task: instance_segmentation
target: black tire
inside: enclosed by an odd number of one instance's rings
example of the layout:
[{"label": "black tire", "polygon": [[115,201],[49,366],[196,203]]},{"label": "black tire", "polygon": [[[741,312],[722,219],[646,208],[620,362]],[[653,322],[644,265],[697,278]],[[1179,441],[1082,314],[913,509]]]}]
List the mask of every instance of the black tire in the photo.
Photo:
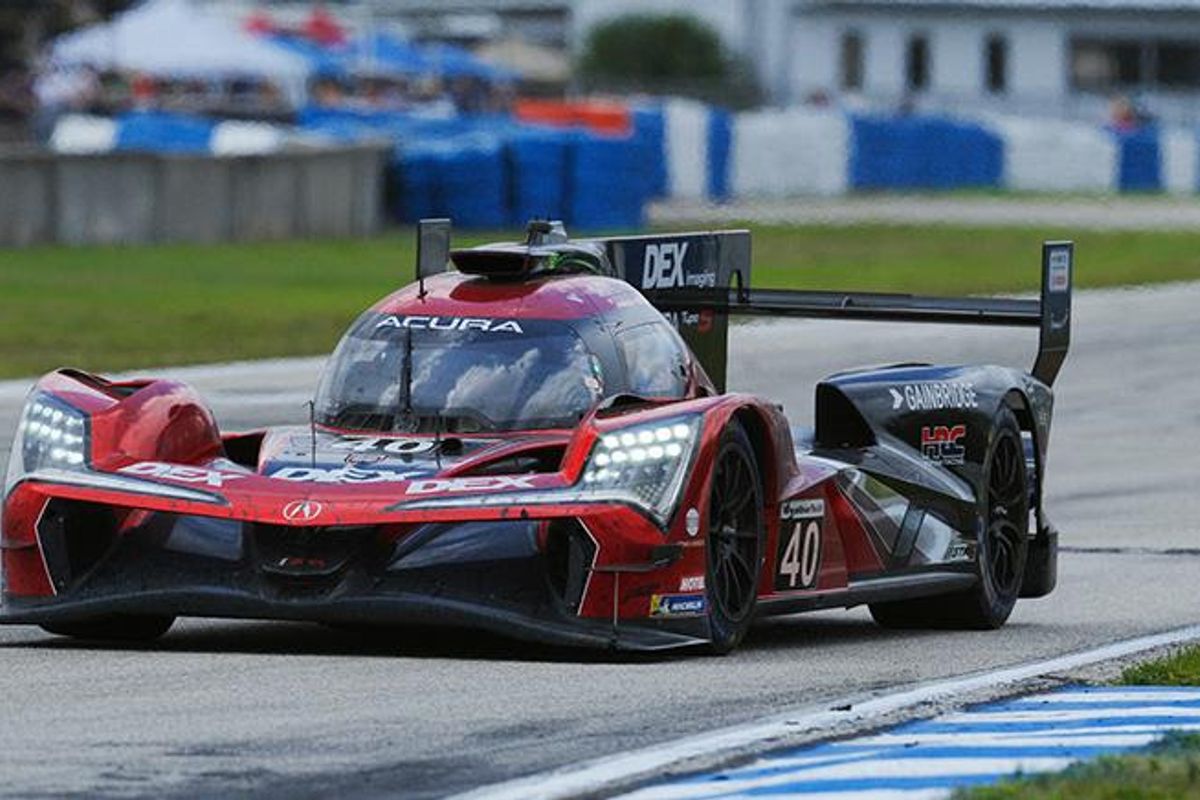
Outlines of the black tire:
[{"label": "black tire", "polygon": [[870,604],[870,612],[877,623],[887,628],[953,628],[983,630],[997,629],[1007,621],[1019,596],[1029,551],[1028,520],[1029,515],[1024,450],[1019,427],[1012,411],[1005,407],[998,412],[991,431],[984,471],[985,496],[981,500],[983,526],[977,545],[976,567],[978,583],[968,591],[905,601]]},{"label": "black tire", "polygon": [[151,642],[163,636],[173,625],[175,618],[170,616],[144,615],[115,615],[79,621],[41,624],[42,629],[52,634],[82,639],[127,642]]},{"label": "black tire", "polygon": [[711,634],[709,650],[716,654],[728,654],[742,641],[753,620],[762,562],[764,531],[763,492],[759,471],[750,441],[742,425],[734,420],[723,431],[714,463],[709,501],[709,531],[707,541],[706,605]]}]

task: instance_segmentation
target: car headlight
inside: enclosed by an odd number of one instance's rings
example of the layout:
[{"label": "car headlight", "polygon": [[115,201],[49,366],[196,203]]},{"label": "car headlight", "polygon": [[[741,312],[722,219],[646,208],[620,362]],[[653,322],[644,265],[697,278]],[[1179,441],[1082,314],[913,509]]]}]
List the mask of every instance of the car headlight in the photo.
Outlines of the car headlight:
[{"label": "car headlight", "polygon": [[649,511],[662,523],[666,523],[678,501],[697,440],[700,421],[699,415],[671,419],[607,432],[600,437],[589,457],[576,489],[581,499],[612,500],[631,503]]},{"label": "car headlight", "polygon": [[388,510],[421,510],[487,506],[540,505],[579,502],[623,502],[643,510],[662,527],[666,527],[677,504],[696,448],[702,419],[701,415],[688,415],[604,432],[595,444],[578,481],[572,486],[554,489],[476,494],[466,497],[449,497],[400,502]]},{"label": "car headlight", "polygon": [[86,415],[63,401],[43,392],[35,392],[28,400],[22,413],[13,442],[5,485],[6,495],[23,476],[42,469],[83,470],[88,463],[89,435]]}]

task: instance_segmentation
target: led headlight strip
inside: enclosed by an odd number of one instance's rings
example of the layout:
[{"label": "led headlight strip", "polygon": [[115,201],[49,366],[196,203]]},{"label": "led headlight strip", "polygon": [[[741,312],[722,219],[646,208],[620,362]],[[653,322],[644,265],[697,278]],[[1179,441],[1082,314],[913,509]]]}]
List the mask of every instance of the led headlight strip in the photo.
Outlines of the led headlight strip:
[{"label": "led headlight strip", "polygon": [[468,507],[561,504],[576,502],[622,502],[641,509],[663,527],[669,523],[685,481],[697,443],[702,417],[697,414],[612,430],[602,434],[590,454],[579,481],[574,486],[550,490],[506,492],[405,502],[392,506],[393,510],[424,510]]},{"label": "led headlight strip", "polygon": [[4,491],[9,492],[23,476],[43,468],[51,468],[64,471],[78,471],[86,468],[90,441],[86,414],[44,391],[34,391],[26,402],[14,437]]},{"label": "led headlight strip", "polygon": [[22,439],[21,454],[25,462],[25,470],[31,470],[43,464],[68,468],[82,466],[86,460],[85,446],[87,442],[86,419],[82,413],[44,394],[37,394],[27,404],[19,428]]},{"label": "led headlight strip", "polygon": [[604,435],[600,441],[600,445],[589,460],[588,469],[583,473],[584,483],[620,481],[623,469],[640,469],[643,465],[669,462],[683,457],[685,445],[689,445],[694,435],[693,427],[681,422],[673,424],[630,430]]}]

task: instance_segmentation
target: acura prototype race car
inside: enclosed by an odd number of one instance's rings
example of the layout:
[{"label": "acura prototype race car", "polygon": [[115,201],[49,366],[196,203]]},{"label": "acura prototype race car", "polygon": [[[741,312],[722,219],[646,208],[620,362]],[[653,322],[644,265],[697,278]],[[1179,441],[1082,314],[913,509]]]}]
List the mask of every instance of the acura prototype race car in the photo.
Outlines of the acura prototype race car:
[{"label": "acura prototype race car", "polygon": [[[1056,585],[1057,534],[1041,507],[1054,383],[1069,343],[1073,246],[1063,241],[1043,245],[1041,299],[939,298],[863,293],[756,290],[751,287],[750,234],[744,231],[570,240],[558,223],[532,222],[525,242],[451,250],[449,222],[430,219],[419,226],[417,279],[359,316],[327,362],[307,424],[238,433],[221,432],[205,402],[185,384],[164,380],[115,381],[65,368],[38,380],[23,409],[4,486],[2,623],[33,624],[67,636],[134,640],[160,637],[178,616],[303,620],[338,625],[435,625],[474,628],[547,643],[648,650],[700,644],[720,653],[735,648],[756,616],[865,604],[884,627],[998,628],[1020,598],[1044,596]],[[1032,372],[997,366],[904,364],[840,372],[817,384],[813,428],[793,427],[773,401],[724,390],[729,317],[738,314],[1037,327],[1041,342]]]}]

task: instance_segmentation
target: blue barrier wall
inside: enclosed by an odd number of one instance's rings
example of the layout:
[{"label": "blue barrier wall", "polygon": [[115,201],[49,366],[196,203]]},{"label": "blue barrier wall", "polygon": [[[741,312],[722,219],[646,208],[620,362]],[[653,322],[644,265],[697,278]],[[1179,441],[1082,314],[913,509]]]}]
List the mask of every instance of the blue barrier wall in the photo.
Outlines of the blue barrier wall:
[{"label": "blue barrier wall", "polygon": [[116,150],[179,153],[208,153],[215,123],[207,119],[172,113],[152,112],[129,112],[117,118]]},{"label": "blue barrier wall", "polygon": [[1158,191],[1163,188],[1162,165],[1162,149],[1160,143],[1160,130],[1155,126],[1146,126],[1136,131],[1126,132],[1114,132],[1118,142],[1119,152],[1118,186],[1120,190],[1137,192]]},{"label": "blue barrier wall", "polygon": [[630,139],[580,135],[574,145],[567,171],[568,197],[567,223],[581,229],[631,229],[643,226],[648,183],[645,178],[641,150]]},{"label": "blue barrier wall", "polygon": [[707,189],[709,197],[716,200],[727,200],[730,194],[730,162],[732,147],[732,115],[724,109],[713,108],[709,114],[708,137],[708,176]]},{"label": "blue barrier wall", "polygon": [[668,189],[668,159],[666,151],[665,130],[665,116],[663,108],[656,106],[634,108],[632,114],[635,140],[642,149],[646,160],[646,174],[648,196],[655,198],[665,197]]},{"label": "blue barrier wall", "polygon": [[634,228],[643,224],[645,202],[666,179],[662,156],[663,130],[660,112],[639,114],[640,132],[630,137],[606,137],[582,129],[566,130],[519,124],[508,118],[476,117],[441,120],[419,119],[397,114],[310,110],[300,117],[303,130],[343,141],[385,136],[398,143],[389,183],[389,208],[395,220],[409,223],[428,216],[448,216],[463,228],[499,228],[507,225],[522,226],[532,218],[561,218],[579,230]]},{"label": "blue barrier wall", "polygon": [[508,140],[507,150],[509,174],[510,224],[515,227],[524,226],[530,219],[562,219],[566,217],[568,190],[568,169],[576,136],[572,131],[530,129],[517,132]]},{"label": "blue barrier wall", "polygon": [[[479,116],[438,119],[393,112],[309,108],[300,113],[294,132],[334,142],[389,141],[396,148],[388,178],[388,207],[394,220],[408,222],[430,216],[450,216],[462,227],[493,228],[524,225],[531,218],[561,218],[580,230],[630,229],[642,226],[646,201],[669,192],[670,141],[686,141],[708,198],[720,200],[731,197],[736,148],[747,145],[734,140],[734,116],[718,108],[693,116],[686,136],[673,136],[662,106],[647,105],[631,108],[632,136],[604,137],[585,129],[562,130],[520,123],[507,116]],[[934,115],[897,116],[864,114],[849,116],[848,134],[837,133],[839,147],[825,149],[845,155],[849,188],[863,190],[941,190],[1003,186],[1007,157],[1010,179],[1016,164],[1067,164],[1073,181],[1089,171],[1105,173],[1099,184],[1124,191],[1197,190],[1195,130],[1164,130],[1152,125],[1133,131],[1107,131],[1081,123],[1063,129],[1108,153],[1106,159],[1090,156],[1074,162],[1061,160],[1073,144],[1033,121],[995,122],[995,127]],[[210,151],[216,121],[174,113],[132,112],[117,118],[114,148],[129,151],[201,153]],[[808,137],[831,135],[841,125],[810,129]],[[757,188],[739,176],[738,191],[754,196]],[[760,189],[768,193],[778,186],[768,172]],[[1191,154],[1185,133],[1192,135]]]},{"label": "blue barrier wall", "polygon": [[449,141],[433,145],[423,142],[398,147],[393,163],[391,189],[391,210],[396,220],[411,222],[427,217],[448,217],[464,228],[501,228],[509,224],[508,201],[508,173],[504,152],[499,141],[477,138],[469,141]]},{"label": "blue barrier wall", "polygon": [[964,187],[999,187],[1003,173],[1003,146],[999,137],[982,126],[936,117],[898,117],[854,116],[851,125],[853,139],[850,150],[850,185],[857,189],[948,189]]}]

